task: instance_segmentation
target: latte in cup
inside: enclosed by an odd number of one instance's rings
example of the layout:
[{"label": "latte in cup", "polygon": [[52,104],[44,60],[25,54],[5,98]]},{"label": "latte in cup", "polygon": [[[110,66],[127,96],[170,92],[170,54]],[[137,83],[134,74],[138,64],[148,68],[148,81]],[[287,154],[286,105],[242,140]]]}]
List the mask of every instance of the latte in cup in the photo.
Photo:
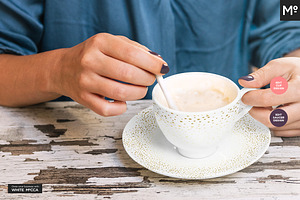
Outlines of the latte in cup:
[{"label": "latte in cup", "polygon": [[[221,79],[217,77],[206,74],[197,74],[193,75],[189,74],[189,76],[180,76],[175,79],[171,79],[166,82],[167,86],[172,98],[178,109],[178,110],[188,112],[199,112],[213,110],[227,105],[233,101],[236,98],[237,94],[236,90],[232,84],[227,84]],[[167,102],[162,97],[159,101],[165,106],[168,107]]]},{"label": "latte in cup", "polygon": [[187,88],[181,88],[175,92],[172,96],[179,110],[183,111],[192,112],[197,112],[211,110],[219,108],[224,106],[230,103],[231,102],[229,98],[223,93],[220,91],[216,89],[212,89],[202,90]]},{"label": "latte in cup", "polygon": [[158,84],[155,86],[152,93],[153,101],[153,110],[156,121],[162,133],[170,143],[174,145],[178,153],[188,158],[204,158],[209,156],[216,152],[219,146],[226,137],[230,136],[235,123],[245,115],[253,107],[242,103],[241,99],[244,94],[249,91],[254,90],[253,88],[243,88],[241,91],[236,84],[226,77],[210,73],[196,72],[190,72],[175,75],[165,78],[164,82],[170,94],[175,101],[179,110],[170,109],[162,92]]}]

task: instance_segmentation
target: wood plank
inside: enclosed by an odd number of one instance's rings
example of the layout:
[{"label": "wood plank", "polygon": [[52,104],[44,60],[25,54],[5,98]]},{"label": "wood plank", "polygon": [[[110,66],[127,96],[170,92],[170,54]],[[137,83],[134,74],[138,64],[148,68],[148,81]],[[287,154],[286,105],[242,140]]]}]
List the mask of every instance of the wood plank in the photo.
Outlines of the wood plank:
[{"label": "wood plank", "polygon": [[[152,101],[137,101],[128,103],[128,110],[124,115],[113,117],[102,117],[74,102],[51,102],[23,108],[8,108],[0,107],[0,199],[126,199],[235,199],[300,199],[300,137],[290,138],[284,138],[272,137],[272,142],[267,152],[259,161],[237,173],[223,177],[205,180],[188,180],[176,179],[157,174],[146,169],[134,162],[126,153],[122,144],[122,131],[128,121],[138,112],[151,105]],[[43,183],[43,194],[7,194],[7,187],[8,183]]]}]

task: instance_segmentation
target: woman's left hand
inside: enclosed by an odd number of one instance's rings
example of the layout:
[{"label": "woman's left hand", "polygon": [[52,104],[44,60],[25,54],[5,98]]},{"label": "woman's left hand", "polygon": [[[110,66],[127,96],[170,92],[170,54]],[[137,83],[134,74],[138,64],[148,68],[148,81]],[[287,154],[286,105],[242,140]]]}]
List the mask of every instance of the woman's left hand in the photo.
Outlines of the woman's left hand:
[{"label": "woman's left hand", "polygon": [[[288,90],[282,94],[274,94],[270,88],[251,91],[245,94],[242,99],[245,104],[255,106],[249,111],[250,115],[271,129],[276,136],[289,137],[300,136],[300,58],[294,57],[287,57],[276,59],[271,61],[263,67],[247,76],[242,77],[238,80],[241,86],[249,88],[260,88],[269,84],[274,77],[282,77],[288,81]],[[270,120],[270,115],[273,110],[272,106],[278,106],[283,105],[279,108],[287,112],[288,119],[285,125],[281,127],[277,127],[272,124]]]}]

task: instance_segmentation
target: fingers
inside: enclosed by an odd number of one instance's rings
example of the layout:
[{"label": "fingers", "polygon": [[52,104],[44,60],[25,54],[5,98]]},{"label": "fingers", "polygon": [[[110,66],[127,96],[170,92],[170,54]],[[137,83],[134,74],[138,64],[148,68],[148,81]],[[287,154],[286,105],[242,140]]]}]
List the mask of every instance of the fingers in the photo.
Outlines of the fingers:
[{"label": "fingers", "polygon": [[160,75],[165,74],[169,72],[169,68],[166,62],[161,59],[150,54],[146,51],[118,37],[108,34],[97,34],[94,38],[98,44],[100,51],[106,55],[125,62],[138,67],[147,71],[154,74]]},{"label": "fingers", "polygon": [[146,95],[148,88],[143,86],[132,85],[118,82],[114,80],[100,76],[96,74],[91,74],[84,76],[87,78],[83,78],[80,82],[81,87],[89,92],[97,94],[116,100],[123,101],[127,101],[140,99],[144,97]]},{"label": "fingers", "polygon": [[95,94],[90,93],[86,92],[82,99],[84,102],[85,103],[81,103],[92,110],[98,114],[104,116],[114,116],[119,115],[125,112],[126,112],[127,106],[125,102],[116,101],[112,102],[110,102],[104,99],[104,97],[99,96]]},{"label": "fingers", "polygon": [[125,41],[144,50],[151,54],[160,58],[161,59],[163,59],[160,55],[155,52],[152,51],[145,46],[140,44],[140,43],[134,41],[127,38],[128,37],[121,36],[117,36],[119,37]]},{"label": "fingers", "polygon": [[272,107],[268,108],[254,107],[249,111],[249,114],[258,121],[265,125],[266,126],[270,128],[274,128],[275,126],[271,125],[273,124],[271,123],[269,118],[272,111]]},{"label": "fingers", "polygon": [[[299,75],[300,73],[300,67],[299,69],[300,58],[281,58],[269,62],[269,63],[260,69],[247,76],[241,77],[239,80],[240,85],[244,87],[253,88],[259,88],[265,86],[269,84],[273,78],[278,77],[282,77],[288,81],[288,87],[286,91],[282,94],[277,94],[273,93],[271,89],[264,89],[253,91],[248,92],[243,96],[242,101],[246,104],[256,106],[251,109],[249,113],[256,119],[274,131],[275,135],[289,137],[296,136],[300,136],[300,115],[297,113],[300,109],[300,89],[299,91],[300,79]],[[288,116],[287,122],[284,126],[280,127],[276,127],[271,123],[270,119],[270,115],[273,110],[270,106],[274,106],[284,104],[284,106],[279,108],[286,112]]]},{"label": "fingers", "polygon": [[279,95],[272,92],[271,88],[267,89],[263,89],[251,91],[246,93],[242,98],[243,103],[254,106],[263,107],[270,106],[274,106],[282,104],[290,103],[299,101],[300,94],[299,93],[299,89],[300,81],[295,79],[290,81],[288,84],[289,85],[287,91],[284,93]]},{"label": "fingers", "polygon": [[[272,108],[270,107],[266,108],[260,107],[253,107],[249,112],[250,115],[254,118],[262,123],[266,126],[272,129],[278,128],[273,125],[270,120],[270,115],[272,111]],[[296,122],[300,120],[300,117],[298,112],[300,109],[300,103],[292,103],[294,104],[285,105],[279,108],[286,112],[288,116],[288,120],[287,123],[280,129],[282,130],[290,124],[296,125],[299,125],[298,129],[299,128],[300,129],[300,124],[297,123]],[[297,124],[293,124],[294,123],[296,123]]]},{"label": "fingers", "polygon": [[291,130],[277,131],[273,131],[274,135],[280,137],[293,137],[300,136],[300,129],[296,130]]},{"label": "fingers", "polygon": [[291,130],[295,130],[300,129],[300,120],[293,122],[289,124],[283,125],[285,126],[279,127],[271,128],[271,130],[276,131],[280,131]]},{"label": "fingers", "polygon": [[291,74],[293,69],[299,64],[300,59],[298,58],[279,58],[281,59],[276,59],[271,61],[263,67],[254,72],[249,76],[241,77],[239,80],[239,84],[244,87],[257,88],[259,88],[265,86],[269,84],[273,78],[280,76],[286,79],[287,80],[289,80]]},{"label": "fingers", "polygon": [[[70,97],[93,110],[97,113],[104,116],[118,115],[126,111],[126,105],[125,101],[135,100],[143,98],[146,94],[148,90],[146,86],[152,85],[155,81],[155,75],[161,75],[169,72],[169,68],[165,61],[161,58],[150,54],[148,48],[123,36],[115,36],[104,33],[96,35],[82,43],[71,48],[66,55],[64,61],[68,60],[67,67],[62,68],[63,79],[60,84],[64,94]],[[117,100],[112,103],[105,100],[105,97]]]},{"label": "fingers", "polygon": [[153,74],[146,71],[140,68],[136,67],[132,65],[116,59],[110,57],[102,54],[96,58],[98,60],[95,62],[91,63],[91,66],[96,73],[103,76],[113,79],[133,84],[135,85],[148,86],[152,85],[155,81],[155,77]]},{"label": "fingers", "polygon": [[123,40],[129,43],[142,49],[148,52],[151,50],[149,49],[145,46],[139,43],[129,39],[130,38],[128,38],[124,36],[116,36]]},{"label": "fingers", "polygon": [[[247,93],[243,96],[242,100],[245,104],[262,107],[267,106],[272,106],[289,103],[300,101],[300,95],[299,84],[300,86],[299,67],[295,67],[295,58],[282,58],[270,62],[264,67],[258,70],[252,74],[254,78],[253,80],[247,76],[243,78],[250,81],[243,80],[242,78],[238,80],[240,84],[245,87],[261,87],[270,83],[271,79],[275,77],[281,76],[287,80],[288,80],[288,86],[286,91],[282,94],[277,94],[273,93],[271,89],[264,89],[253,91]],[[296,61],[300,62],[300,58],[296,58]]]}]

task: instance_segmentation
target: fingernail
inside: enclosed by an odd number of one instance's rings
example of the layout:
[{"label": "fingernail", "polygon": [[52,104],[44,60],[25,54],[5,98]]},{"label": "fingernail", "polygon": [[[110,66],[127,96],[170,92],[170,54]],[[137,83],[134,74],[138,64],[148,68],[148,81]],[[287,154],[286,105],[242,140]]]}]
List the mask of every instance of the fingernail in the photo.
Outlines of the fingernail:
[{"label": "fingernail", "polygon": [[169,71],[169,66],[167,64],[163,64],[160,72],[162,74],[167,74]]},{"label": "fingernail", "polygon": [[158,53],[151,51],[148,52],[151,54],[157,56],[161,58],[162,58],[161,55],[158,54]]},{"label": "fingernail", "polygon": [[[163,64],[160,72],[162,74],[167,74],[169,71],[170,70],[168,65],[167,64]],[[157,56],[161,58],[162,58],[158,53],[151,51],[147,51],[151,54]]]},{"label": "fingernail", "polygon": [[251,75],[246,75],[248,76],[243,76],[238,79],[240,79],[248,81],[250,81],[254,80],[254,77]]}]

